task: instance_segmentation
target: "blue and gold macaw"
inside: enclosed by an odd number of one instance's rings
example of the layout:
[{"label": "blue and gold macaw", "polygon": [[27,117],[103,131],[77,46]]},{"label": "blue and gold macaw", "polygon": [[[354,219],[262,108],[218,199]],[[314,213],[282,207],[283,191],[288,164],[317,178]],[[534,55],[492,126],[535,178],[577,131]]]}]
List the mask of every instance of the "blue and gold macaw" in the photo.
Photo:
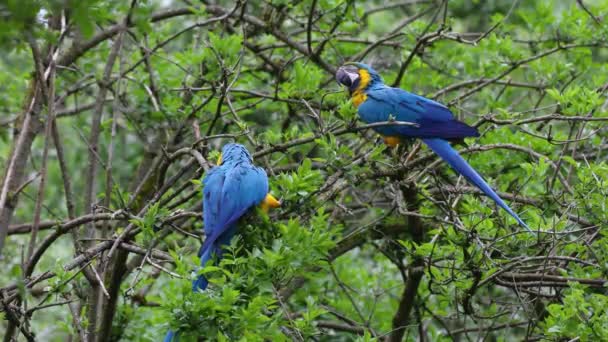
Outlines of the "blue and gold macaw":
[{"label": "blue and gold macaw", "polygon": [[460,140],[466,137],[475,137],[479,136],[477,129],[455,119],[450,110],[445,106],[427,98],[385,85],[379,74],[368,65],[361,63],[347,63],[338,69],[336,76],[337,81],[348,88],[353,103],[358,109],[359,117],[366,123],[386,122],[392,120],[416,123],[416,126],[404,126],[390,125],[374,128],[379,133],[383,136],[386,144],[392,147],[396,146],[402,138],[419,138],[454,169],[466,178],[517,220],[520,225],[530,231],[528,227],[483,179],[459,154],[450,144],[449,140]]},{"label": "blue and gold macaw", "polygon": [[[205,240],[199,252],[202,267],[215,256],[221,257],[222,245],[229,245],[232,238],[237,231],[237,223],[242,216],[252,208],[260,205],[264,211],[280,206],[280,202],[269,193],[268,178],[266,173],[262,168],[254,166],[252,158],[246,148],[239,144],[230,143],[224,146],[218,162],[219,166],[211,169],[203,179],[203,212]],[[193,282],[193,291],[200,291],[206,289],[208,283],[205,277],[201,275]],[[163,341],[168,342],[172,341],[176,333],[170,330]]]},{"label": "blue and gold macaw", "polygon": [[[199,252],[202,267],[215,255],[221,256],[221,245],[229,245],[237,230],[237,222],[248,210],[258,205],[265,211],[280,206],[280,202],[269,193],[268,180],[267,174],[262,168],[254,166],[252,158],[246,148],[239,144],[230,143],[224,146],[218,163],[219,167],[213,168],[208,172],[203,181],[203,212],[205,239],[204,243]],[[202,275],[193,284],[193,290],[204,290],[207,285],[207,281]]]}]

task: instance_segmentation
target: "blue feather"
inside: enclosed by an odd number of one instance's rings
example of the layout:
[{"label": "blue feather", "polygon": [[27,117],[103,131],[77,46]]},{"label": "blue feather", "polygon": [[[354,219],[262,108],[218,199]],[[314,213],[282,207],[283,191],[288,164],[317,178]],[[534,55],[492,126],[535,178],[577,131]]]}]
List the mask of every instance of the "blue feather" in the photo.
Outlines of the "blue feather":
[{"label": "blue feather", "polygon": [[174,331],[169,330],[164,339],[163,342],[178,342],[178,338],[177,333],[173,332]]},{"label": "blue feather", "polygon": [[[205,250],[201,249],[199,253],[200,260],[201,266],[205,266],[209,260],[211,260],[212,257],[213,245],[211,245]],[[197,291],[198,289],[203,290],[205,290],[208,284],[207,280],[203,275],[199,275],[195,281],[193,282],[192,289],[193,291]]]},{"label": "blue feather", "polygon": [[400,89],[388,87],[384,85],[377,85],[366,91],[367,99],[359,106],[358,111],[362,120],[369,123],[388,121],[392,118],[398,121],[412,122],[417,124],[417,127],[405,126],[388,126],[376,128],[379,133],[386,136],[398,136],[416,138],[432,138],[455,139],[479,136],[477,129],[455,119],[450,111],[444,106],[436,102]]},{"label": "blue feather", "polygon": [[436,138],[430,139],[422,139],[424,143],[428,146],[454,169],[476,186],[485,194],[496,202],[501,207],[517,220],[519,224],[526,229],[531,232],[531,230],[519,217],[496,193],[485,181],[460,155],[450,144],[448,141]]}]

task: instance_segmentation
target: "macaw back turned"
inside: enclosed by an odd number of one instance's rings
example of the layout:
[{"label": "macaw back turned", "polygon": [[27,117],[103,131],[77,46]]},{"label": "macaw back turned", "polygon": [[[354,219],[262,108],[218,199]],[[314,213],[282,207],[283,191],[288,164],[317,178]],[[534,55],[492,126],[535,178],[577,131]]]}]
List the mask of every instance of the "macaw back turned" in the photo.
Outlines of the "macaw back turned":
[{"label": "macaw back turned", "polygon": [[517,220],[521,226],[530,231],[528,227],[469,164],[453,149],[448,141],[480,136],[477,129],[457,120],[446,106],[434,101],[398,88],[390,87],[384,84],[379,74],[371,66],[361,63],[347,63],[338,69],[336,76],[337,81],[348,88],[352,100],[362,121],[369,123],[386,122],[392,120],[416,123],[416,126],[404,126],[390,125],[373,128],[383,136],[388,146],[396,146],[402,138],[420,138],[432,150],[457,171]]},{"label": "macaw back turned", "polygon": [[[266,172],[262,168],[254,166],[252,157],[243,145],[230,143],[224,146],[217,166],[208,171],[203,180],[203,212],[205,240],[198,254],[201,261],[201,266],[205,266],[213,257],[221,258],[222,246],[229,245],[232,238],[238,230],[237,223],[242,216],[253,207],[260,205],[265,210],[281,205],[269,192],[268,179]],[[199,275],[192,285],[193,291],[201,291],[206,289],[208,282],[204,276]],[[177,332],[169,331],[165,337],[164,341],[169,342],[177,339]]]}]

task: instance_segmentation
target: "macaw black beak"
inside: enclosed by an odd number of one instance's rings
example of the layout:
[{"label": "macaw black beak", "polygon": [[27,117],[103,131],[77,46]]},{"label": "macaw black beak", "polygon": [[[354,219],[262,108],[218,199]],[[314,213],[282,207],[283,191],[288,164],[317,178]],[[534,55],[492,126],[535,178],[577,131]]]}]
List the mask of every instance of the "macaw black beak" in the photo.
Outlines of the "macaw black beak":
[{"label": "macaw black beak", "polygon": [[356,84],[359,79],[359,74],[357,68],[349,65],[350,66],[344,66],[340,67],[336,73],[336,80],[341,84],[351,89]]}]

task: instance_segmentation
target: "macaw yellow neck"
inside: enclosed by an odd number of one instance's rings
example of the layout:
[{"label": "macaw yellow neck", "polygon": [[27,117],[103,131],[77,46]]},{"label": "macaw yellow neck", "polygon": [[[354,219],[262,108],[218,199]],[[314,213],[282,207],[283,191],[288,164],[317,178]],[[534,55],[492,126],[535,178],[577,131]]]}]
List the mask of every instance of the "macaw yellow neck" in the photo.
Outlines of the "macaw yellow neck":
[{"label": "macaw yellow neck", "polygon": [[355,90],[352,93],[351,97],[354,105],[357,107],[364,102],[368,98],[364,91],[367,87],[371,81],[371,77],[368,71],[364,69],[359,69],[359,84]]}]

